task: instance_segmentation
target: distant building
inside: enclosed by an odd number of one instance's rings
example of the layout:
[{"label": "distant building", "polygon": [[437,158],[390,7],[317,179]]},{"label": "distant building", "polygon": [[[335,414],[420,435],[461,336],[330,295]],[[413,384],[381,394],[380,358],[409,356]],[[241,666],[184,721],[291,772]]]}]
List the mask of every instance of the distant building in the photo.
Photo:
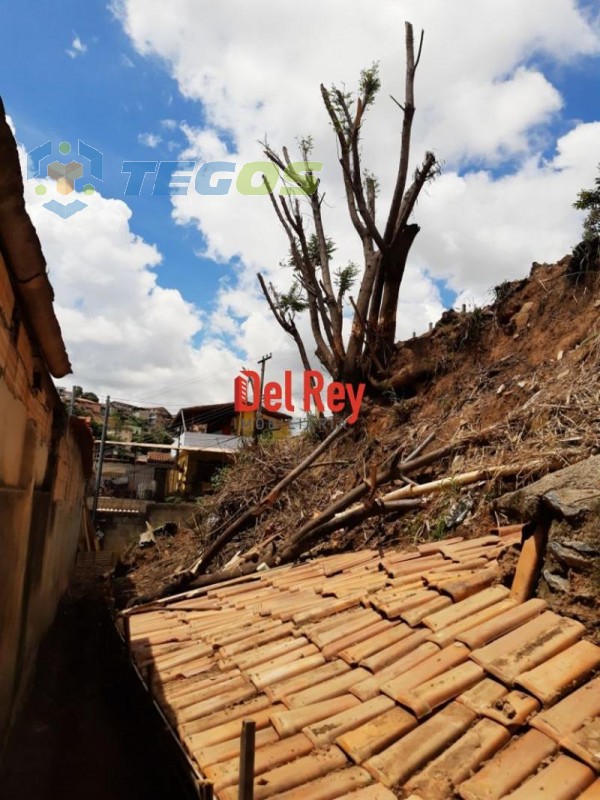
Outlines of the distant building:
[{"label": "distant building", "polygon": [[167,409],[163,407],[154,407],[152,408],[138,408],[134,413],[136,417],[147,422],[150,428],[158,430],[165,430],[171,422],[173,418]]},{"label": "distant building", "polygon": [[[257,415],[253,412],[236,413],[232,402],[182,408],[173,418],[168,431],[176,438],[173,447],[177,455],[177,470],[170,474],[169,492],[191,496],[198,496],[214,490],[214,479],[219,470],[231,463],[236,453],[254,434]],[[275,438],[289,437],[291,417],[285,414],[262,411],[259,423],[259,431],[270,431]]]}]

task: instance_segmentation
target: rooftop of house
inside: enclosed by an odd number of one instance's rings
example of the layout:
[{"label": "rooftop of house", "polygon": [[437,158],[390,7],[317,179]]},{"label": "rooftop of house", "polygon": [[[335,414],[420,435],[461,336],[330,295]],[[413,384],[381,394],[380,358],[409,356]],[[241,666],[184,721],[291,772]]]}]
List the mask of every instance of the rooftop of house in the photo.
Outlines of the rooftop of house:
[{"label": "rooftop of house", "polygon": [[[170,427],[178,429],[182,427],[181,419],[183,414],[186,426],[197,425],[207,425],[209,429],[229,420],[235,415],[234,402],[226,402],[188,407],[180,409],[173,418]],[[287,420],[292,418],[291,416],[280,412],[271,412],[263,409],[261,414],[274,419]]]},{"label": "rooftop of house", "polygon": [[600,648],[583,638],[585,630],[580,622],[550,612],[542,598],[521,602],[500,580],[508,578],[497,560],[521,542],[521,532],[512,528],[466,542],[458,538],[425,544],[409,552],[362,551],[320,558],[295,566],[284,566],[168,599],[125,615],[132,657],[143,675],[149,665],[153,693],[200,778],[212,781],[218,800],[237,799],[242,720],[256,721],[255,800],[274,797],[284,800],[384,800],[398,797],[420,800],[507,798],[518,800],[600,797],[598,737],[600,730]]}]

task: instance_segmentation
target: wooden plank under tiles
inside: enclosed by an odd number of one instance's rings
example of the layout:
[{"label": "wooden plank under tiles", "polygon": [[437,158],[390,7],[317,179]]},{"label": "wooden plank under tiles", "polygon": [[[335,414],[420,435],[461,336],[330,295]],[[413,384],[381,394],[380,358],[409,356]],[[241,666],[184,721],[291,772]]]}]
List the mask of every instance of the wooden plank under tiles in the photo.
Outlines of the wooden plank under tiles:
[{"label": "wooden plank under tiles", "polygon": [[600,647],[588,641],[582,640],[535,668],[520,675],[517,684],[538,698],[545,706],[549,706],[566,694],[576,688],[600,666]]},{"label": "wooden plank under tiles", "polygon": [[548,611],[517,629],[483,648],[473,651],[471,658],[504,683],[511,685],[523,673],[539,665],[553,656],[565,650],[579,640],[585,631],[585,627],[581,623],[557,615]]},{"label": "wooden plank under tiles", "polygon": [[457,696],[483,679],[485,675],[484,669],[470,661],[466,662],[446,671],[436,677],[418,684],[415,688],[395,693],[394,698],[398,703],[407,708],[419,718],[427,716],[434,710]]},{"label": "wooden plank under tiles", "polygon": [[[310,753],[313,749],[312,743],[302,734],[297,734],[282,740],[278,740],[262,747],[255,752],[254,775],[259,776],[264,773],[295,760]],[[239,775],[239,758],[233,758],[229,760],[208,766],[203,772],[208,779],[212,782],[218,794],[225,788],[236,785]]]},{"label": "wooden plank under tiles", "polygon": [[544,800],[575,800],[581,797],[581,792],[590,787],[596,778],[594,771],[574,759],[564,755],[559,755],[552,763],[545,767],[516,790],[505,796],[505,800],[532,800],[536,798],[544,798]]},{"label": "wooden plank under tiles", "polygon": [[336,800],[340,797],[340,793],[352,793],[352,798],[357,790],[372,784],[373,780],[369,773],[359,767],[353,766],[326,774],[322,777],[282,793],[277,793],[277,800],[327,800]]},{"label": "wooden plank under tiles", "polygon": [[279,706],[279,710],[275,711],[270,718],[273,725],[282,738],[298,733],[308,726],[318,723],[326,719],[359,706],[360,702],[354,695],[344,694],[340,696],[294,709],[288,709],[284,706]]},{"label": "wooden plank under tiles", "polygon": [[441,755],[432,761],[420,772],[411,778],[403,787],[406,792],[414,792],[424,800],[444,800],[455,796],[456,787],[479,769],[481,765],[497,753],[510,740],[510,734],[501,724],[488,720],[481,720],[468,730]]},{"label": "wooden plank under tiles", "polygon": [[339,659],[335,660],[315,669],[296,677],[265,687],[264,692],[271,702],[279,701],[284,696],[290,694],[290,695],[321,683],[329,679],[350,671],[350,667],[346,663]]},{"label": "wooden plank under tiles", "polygon": [[468,729],[475,719],[475,714],[463,705],[453,702],[408,733],[382,752],[366,761],[363,765],[374,778],[388,787],[402,785],[410,777],[452,744]]},{"label": "wooden plank under tiles", "polygon": [[390,680],[381,686],[381,691],[396,700],[410,690],[415,688],[420,684],[445,673],[468,660],[469,652],[467,648],[460,644],[452,644]]},{"label": "wooden plank under tiles", "polygon": [[[339,748],[333,747],[327,750],[316,752],[274,769],[261,775],[255,780],[254,789],[254,800],[264,800],[295,788],[303,786],[323,776],[343,768],[348,765],[347,759]],[[237,800],[237,787],[232,787],[220,793],[220,800]]]},{"label": "wooden plank under tiles", "polygon": [[556,753],[558,748],[555,742],[548,737],[535,730],[529,730],[521,737],[511,742],[478,772],[458,787],[458,793],[463,800],[499,800],[517,788],[538,770],[543,761]]},{"label": "wooden plank under tiles", "polygon": [[597,677],[565,697],[551,708],[542,712],[534,717],[530,724],[537,729],[558,742],[569,734],[577,730],[584,724],[585,720],[600,716],[600,677]]},{"label": "wooden plank under tiles", "polygon": [[482,647],[530,621],[547,609],[547,604],[544,600],[535,598],[524,603],[519,604],[505,612],[468,630],[456,636],[457,640],[463,642],[473,650]]},{"label": "wooden plank under tiles", "polygon": [[290,708],[297,708],[303,705],[312,703],[338,696],[349,690],[353,686],[369,676],[369,673],[364,669],[360,667],[349,671],[311,687],[295,693],[282,696],[281,701]]},{"label": "wooden plank under tiles", "polygon": [[405,652],[404,656],[393,662],[375,674],[351,687],[351,692],[364,701],[376,696],[380,691],[382,685],[413,668],[440,651],[436,644],[424,641],[421,645],[415,644],[414,648],[408,648]]},{"label": "wooden plank under tiles", "polygon": [[371,700],[357,705],[338,713],[333,713],[320,721],[303,728],[303,732],[313,743],[317,747],[322,747],[331,744],[340,736],[348,731],[353,730],[359,727],[393,708],[396,704],[390,699],[380,695]]},{"label": "wooden plank under tiles", "polygon": [[510,597],[485,607],[481,610],[439,630],[428,635],[427,640],[435,643],[442,647],[444,647],[456,640],[459,634],[466,632],[477,626],[494,618],[515,607],[516,603]]},{"label": "wooden plank under tiles", "polygon": [[561,738],[560,745],[565,749],[579,758],[595,770],[600,773],[600,716],[585,722],[582,727],[566,736]]}]

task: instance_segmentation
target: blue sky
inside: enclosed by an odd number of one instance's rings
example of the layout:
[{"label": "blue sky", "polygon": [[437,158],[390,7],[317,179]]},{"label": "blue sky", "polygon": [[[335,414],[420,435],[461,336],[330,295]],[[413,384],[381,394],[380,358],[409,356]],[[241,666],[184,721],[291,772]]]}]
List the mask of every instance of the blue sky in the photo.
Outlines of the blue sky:
[{"label": "blue sky", "polygon": [[[267,134],[286,144],[309,125],[326,166],[330,222],[341,256],[355,257],[353,236],[347,230],[332,139],[318,100],[318,80],[353,81],[361,65],[381,59],[384,90],[368,136],[366,152],[384,176],[396,157],[393,145],[399,123],[386,103],[388,93],[402,92],[398,82],[403,58],[393,26],[407,16],[427,30],[418,90],[415,159],[429,145],[445,163],[444,173],[416,210],[422,231],[415,246],[398,335],[424,329],[449,303],[484,302],[488,289],[503,279],[524,276],[532,260],[559,258],[576,239],[579,222],[571,207],[577,187],[594,181],[593,167],[600,159],[598,132],[600,85],[599,33],[596,4],[561,0],[531,0],[526,9],[515,0],[451,3],[436,0],[382,0],[380,19],[373,19],[368,2],[358,2],[339,25],[340,0],[312,9],[319,21],[308,61],[303,42],[283,35],[293,27],[293,7],[263,0],[250,7],[239,0],[226,0],[218,6],[176,0],[168,6],[153,0],[120,0],[112,11],[105,2],[23,0],[11,7],[0,30],[1,93],[21,144],[27,151],[46,141],[84,141],[104,152],[104,180],[98,187],[103,198],[118,198],[118,206],[103,202],[78,214],[82,221],[61,221],[62,227],[35,208],[33,215],[56,282],[58,312],[79,381],[97,390],[167,402],[225,399],[237,367],[275,349],[274,370],[298,366],[293,346],[275,326],[256,290],[255,272],[260,269],[277,282],[283,279],[276,267],[286,248],[264,206],[235,197],[225,199],[153,196],[124,197],[123,160],[176,160],[184,150],[199,161],[232,151],[238,164],[261,156],[256,140]],[[130,291],[143,299],[127,306],[110,254],[113,246],[121,276],[130,270]],[[86,280],[95,269],[106,271],[113,295],[94,305],[94,295],[103,279]],[[72,267],[74,242],[90,243],[89,259],[75,278]],[[128,312],[140,322],[118,337],[106,337],[107,327],[118,328]],[[346,37],[348,48],[330,47],[333,35]],[[266,39],[257,22],[275,20]],[[459,17],[462,12],[480,33],[466,30]],[[103,253],[104,263],[94,264],[94,252]],[[190,388],[170,393],[170,384]],[[161,138],[150,147],[146,135]],[[203,385],[201,375],[218,377]]]},{"label": "blue sky", "polygon": [[[179,129],[167,130],[162,124],[163,120],[186,120],[201,127],[203,119],[202,104],[184,99],[160,59],[139,57],[105,2],[62,0],[58,3],[44,3],[39,0],[26,0],[11,7],[11,25],[0,25],[0,60],[3,74],[10,77],[2,85],[2,97],[17,129],[19,141],[29,150],[48,140],[76,142],[80,138],[104,153],[104,180],[97,186],[104,196],[123,198],[127,179],[120,169],[124,160],[175,160],[184,142]],[[190,301],[202,305],[213,295],[226,268],[196,254],[203,248],[203,237],[195,227],[176,225],[171,219],[170,198],[150,195],[151,186],[146,185],[141,197],[128,197],[127,202],[133,211],[132,230],[149,242],[157,244],[164,258],[160,271],[160,281],[163,286],[182,288]],[[137,137],[148,131],[159,132],[165,138],[158,148],[145,147]],[[84,52],[73,49],[72,43],[76,36],[85,48]],[[15,38],[15,30],[27,33]]]}]

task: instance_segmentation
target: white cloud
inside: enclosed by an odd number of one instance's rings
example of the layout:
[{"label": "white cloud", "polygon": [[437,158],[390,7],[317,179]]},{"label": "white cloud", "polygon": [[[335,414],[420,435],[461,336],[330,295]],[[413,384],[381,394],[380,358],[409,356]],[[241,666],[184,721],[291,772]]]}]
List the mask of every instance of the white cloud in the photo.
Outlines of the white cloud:
[{"label": "white cloud", "polygon": [[78,35],[74,31],[74,37],[71,43],[71,46],[64,51],[73,59],[77,58],[78,56],[86,53],[88,49],[87,45],[82,41]]},{"label": "white cloud", "polygon": [[[456,292],[479,297],[502,278],[525,274],[532,259],[561,257],[576,240],[579,218],[570,205],[579,186],[592,178],[600,153],[594,140],[562,167],[563,148],[568,146],[568,136],[558,141],[556,159],[545,161],[540,153],[553,149],[552,126],[563,108],[562,96],[536,64],[551,61],[565,65],[600,51],[600,36],[573,0],[463,0],[459,5],[440,0],[380,0],[375,15],[371,3],[306,0],[301,17],[313,23],[299,26],[297,6],[265,0],[230,0],[212,8],[209,18],[192,0],[177,0],[167,8],[156,0],[119,0],[116,11],[139,54],[164,58],[183,95],[201,102],[207,122],[203,129],[181,126],[189,141],[182,157],[203,160],[232,160],[238,164],[262,158],[258,141],[267,134],[272,145],[293,144],[297,134],[313,133],[316,158],[323,161],[324,211],[328,233],[337,241],[339,261],[360,260],[360,246],[348,222],[334,138],[320,99],[318,83],[335,81],[353,86],[362,67],[379,60],[384,89],[364,129],[364,161],[381,179],[380,209],[385,210],[394,179],[401,118],[388,93],[402,97],[404,18],[425,29],[425,45],[417,77],[417,113],[412,154],[414,163],[430,148],[445,162],[445,174],[423,194],[414,217],[423,226],[414,248],[402,296],[398,334],[423,329],[442,307],[432,278],[444,278]],[[239,196],[233,185],[227,196],[199,196],[193,193],[173,199],[175,220],[183,224],[194,223],[203,231],[208,255],[218,260],[240,259],[237,284],[221,288],[218,299],[219,324],[226,328],[235,303],[244,319],[244,298],[252,313],[268,316],[257,292],[254,273],[261,268],[280,286],[290,278],[277,267],[288,247],[265,198]],[[498,178],[492,171],[508,159],[514,174]],[[225,129],[236,144],[232,154],[221,132]],[[589,134],[585,126],[572,129],[575,138]],[[459,174],[468,165],[478,165],[479,171]]]},{"label": "white cloud", "polygon": [[145,132],[139,134],[137,138],[139,143],[147,147],[152,148],[156,148],[163,141],[161,135],[149,132]]},{"label": "white cloud", "polygon": [[[402,97],[404,18],[426,29],[425,46],[417,78],[417,113],[412,154],[414,164],[430,148],[445,162],[444,174],[422,195],[414,218],[423,227],[411,254],[398,315],[399,337],[423,330],[443,309],[434,279],[444,279],[462,300],[486,300],[488,288],[504,279],[525,275],[532,260],[554,260],[568,251],[578,238],[580,217],[570,206],[580,186],[591,185],[599,159],[600,123],[576,124],[564,119],[564,100],[539,64],[558,63],[564,68],[599,51],[599,32],[578,9],[575,0],[483,0],[380,0],[375,14],[372,3],[306,0],[302,7],[265,0],[225,0],[207,10],[191,0],[174,0],[168,6],[155,0],[115,0],[115,10],[139,55],[161,58],[185,97],[203,103],[204,128],[162,120],[164,131],[181,129],[187,139],[182,158],[235,161],[237,165],[262,158],[257,142],[267,134],[274,145],[293,145],[297,134],[313,133],[316,159],[323,161],[324,213],[328,232],[338,244],[337,262],[360,261],[360,246],[348,223],[334,139],[319,97],[319,81],[355,84],[360,68],[379,60],[384,89],[364,128],[364,161],[381,179],[380,209],[385,209],[394,177],[401,119],[388,94]],[[185,302],[180,293],[160,287],[156,272],[161,260],[157,250],[131,233],[128,207],[122,202],[94,196],[92,207],[65,222],[38,208],[32,209],[52,271],[63,325],[76,368],[76,383],[154,402],[159,387],[173,399],[195,402],[231,397],[231,379],[243,361],[247,367],[266,350],[272,350],[271,376],[299,363],[293,343],[276,327],[259,292],[255,274],[260,269],[280,288],[289,281],[289,274],[277,266],[288,248],[266,198],[239,196],[235,182],[227,196],[199,196],[192,193],[172,199],[175,220],[202,229],[208,255],[220,261],[236,260],[234,277],[223,283],[205,315]],[[499,166],[509,161],[512,173],[499,177]],[[563,136],[552,133],[558,120]]]},{"label": "white cloud", "polygon": [[[54,196],[54,182],[47,180],[24,181],[27,208],[41,240],[56,298],[55,306],[75,374],[61,382],[65,385],[78,384],[99,393],[134,402],[160,403],[174,410],[181,405],[222,400],[231,396],[234,378],[243,361],[214,336],[205,336],[200,345],[194,344],[204,328],[203,315],[176,290],[160,287],[157,273],[162,259],[158,249],[130,231],[131,211],[122,200],[105,198],[97,193],[90,196],[75,193],[66,198],[70,201],[79,198],[89,206],[65,220],[42,206]],[[46,186],[46,194],[38,195],[34,189],[41,184]],[[25,153],[21,150],[22,169],[25,163]]]}]

